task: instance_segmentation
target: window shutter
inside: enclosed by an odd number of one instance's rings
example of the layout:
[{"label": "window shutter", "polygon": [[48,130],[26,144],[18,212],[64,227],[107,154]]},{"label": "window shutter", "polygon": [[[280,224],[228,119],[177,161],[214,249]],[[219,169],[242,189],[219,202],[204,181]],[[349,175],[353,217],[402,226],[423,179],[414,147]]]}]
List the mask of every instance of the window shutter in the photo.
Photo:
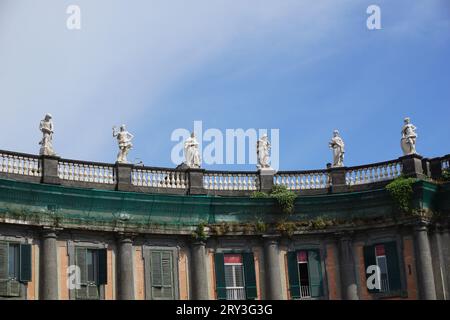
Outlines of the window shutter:
[{"label": "window shutter", "polygon": [[368,267],[371,265],[376,265],[375,248],[374,244],[370,246],[364,246],[364,256],[365,270],[364,270],[366,277],[366,284],[363,285],[363,287],[367,288],[368,292],[371,293],[375,293],[379,291],[380,290],[374,289],[369,289],[367,286],[367,281],[370,275],[366,272]]},{"label": "window shutter", "polygon": [[174,299],[173,286],[172,260],[172,252],[167,251],[163,251],[161,255],[162,259],[161,262],[163,291],[162,292],[162,298],[167,299]]},{"label": "window shutter", "polygon": [[0,242],[0,280],[4,280],[8,279],[8,243],[4,242]]},{"label": "window shutter", "polygon": [[226,300],[227,297],[226,292],[225,275],[224,258],[224,254],[222,253],[216,253],[214,257],[215,265],[216,288],[217,295],[217,299],[222,300]]},{"label": "window shutter", "polygon": [[107,284],[107,249],[99,249],[98,252],[98,285],[102,285]]},{"label": "window shutter", "polygon": [[91,300],[95,300],[99,299],[99,289],[97,285],[87,285],[86,287],[87,299]]},{"label": "window shutter", "polygon": [[288,274],[289,280],[289,288],[291,296],[292,299],[296,299],[300,298],[300,292],[299,275],[298,270],[297,255],[295,251],[292,251],[287,253]]},{"label": "window shutter", "polygon": [[20,247],[20,274],[19,278],[21,282],[27,282],[31,281],[32,277],[32,258],[31,256],[32,252],[32,248],[30,244],[21,244]]},{"label": "window shutter", "polygon": [[162,298],[162,275],[161,256],[161,252],[157,251],[151,251],[151,280],[152,292],[152,296],[154,299],[158,299]]},{"label": "window shutter", "polygon": [[308,259],[309,277],[311,292],[311,297],[320,297],[323,295],[322,286],[322,272],[321,267],[320,252],[317,250],[308,250]]},{"label": "window shutter", "polygon": [[76,248],[76,264],[80,269],[80,275],[79,284],[84,285],[88,284],[87,283],[87,268],[86,261],[87,249],[85,248]]},{"label": "window shutter", "polygon": [[386,252],[385,252],[387,260],[389,287],[390,291],[394,291],[401,290],[400,272],[399,263],[399,258],[398,258],[396,242],[390,242],[384,244]]},{"label": "window shutter", "polygon": [[256,277],[255,269],[254,256],[252,252],[243,253],[244,276],[246,295],[246,299],[249,300],[253,300],[257,298]]}]

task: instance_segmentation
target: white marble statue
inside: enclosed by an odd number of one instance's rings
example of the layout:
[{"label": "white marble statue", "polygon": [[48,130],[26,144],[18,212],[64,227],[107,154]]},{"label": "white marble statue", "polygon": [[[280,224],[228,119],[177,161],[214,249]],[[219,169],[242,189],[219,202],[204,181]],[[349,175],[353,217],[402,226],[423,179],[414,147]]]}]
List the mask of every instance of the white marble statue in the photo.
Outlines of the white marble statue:
[{"label": "white marble statue", "polygon": [[51,114],[46,114],[44,119],[40,121],[40,125],[39,128],[43,135],[42,140],[38,143],[41,145],[39,153],[40,155],[55,156],[56,154],[53,148],[52,144],[52,140],[54,129],[52,118]]},{"label": "white marble statue", "polygon": [[126,130],[126,126],[125,125],[121,125],[119,131],[117,131],[117,127],[115,125],[113,128],[113,137],[117,137],[119,150],[116,161],[119,163],[128,163],[127,158],[127,156],[130,150],[133,146],[131,142],[131,141],[134,137],[133,135]]},{"label": "white marble statue", "polygon": [[332,139],[329,143],[329,147],[332,149],[333,153],[333,162],[332,167],[340,167],[344,166],[344,162],[345,146],[343,139],[340,136],[338,130],[334,130]]},{"label": "white marble statue", "polygon": [[404,155],[416,154],[416,141],[417,137],[416,130],[417,129],[410,121],[410,119],[411,118],[407,117],[404,119],[404,123],[401,134],[402,134],[401,143],[401,147]]},{"label": "white marble statue", "polygon": [[201,159],[199,151],[199,144],[194,133],[195,132],[192,132],[190,137],[186,139],[184,143],[185,163],[189,168],[200,168],[201,166]]},{"label": "white marble statue", "polygon": [[270,155],[269,155],[271,147],[267,134],[264,134],[257,142],[257,168],[260,169],[271,169],[269,162],[270,160]]}]

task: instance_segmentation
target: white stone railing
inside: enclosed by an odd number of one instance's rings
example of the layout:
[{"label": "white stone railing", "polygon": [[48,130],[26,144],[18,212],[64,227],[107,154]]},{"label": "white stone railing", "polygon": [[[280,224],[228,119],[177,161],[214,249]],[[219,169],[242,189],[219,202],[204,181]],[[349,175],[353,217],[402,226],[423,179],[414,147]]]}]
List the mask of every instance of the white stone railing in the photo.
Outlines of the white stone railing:
[{"label": "white stone railing", "polygon": [[58,160],[58,175],[60,179],[72,181],[95,183],[106,184],[112,184],[116,183],[115,170],[113,165],[98,163],[88,162],[84,162],[73,160]]},{"label": "white stone railing", "polygon": [[144,187],[170,188],[179,189],[186,189],[189,185],[188,176],[186,172],[172,169],[152,168],[140,167],[134,167],[132,171],[131,176],[132,185]]},{"label": "white stone railing", "polygon": [[346,185],[354,185],[365,184],[388,180],[392,180],[398,177],[402,174],[402,165],[400,161],[387,161],[389,162],[384,162],[373,164],[366,166],[351,167],[347,168],[346,173]]},{"label": "white stone railing", "polygon": [[203,182],[204,188],[208,190],[219,190],[250,191],[254,191],[259,190],[259,175],[255,173],[251,172],[220,172],[208,171],[204,173]]},{"label": "white stone railing", "polygon": [[41,163],[39,158],[35,156],[17,153],[13,153],[2,151],[0,151],[0,172],[11,174],[25,175],[30,176],[35,176],[39,177],[42,176]]},{"label": "white stone railing", "polygon": [[330,177],[328,172],[324,171],[300,171],[298,172],[278,172],[274,177],[274,185],[281,185],[286,186],[288,190],[299,190],[318,189],[322,189],[326,188],[330,186]]}]

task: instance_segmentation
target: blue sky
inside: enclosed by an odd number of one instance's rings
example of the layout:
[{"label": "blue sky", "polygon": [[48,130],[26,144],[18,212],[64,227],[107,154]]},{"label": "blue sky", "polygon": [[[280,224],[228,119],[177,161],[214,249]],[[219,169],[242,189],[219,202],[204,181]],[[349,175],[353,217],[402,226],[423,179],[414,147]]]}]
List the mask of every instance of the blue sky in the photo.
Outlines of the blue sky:
[{"label": "blue sky", "polygon": [[[252,0],[240,1],[218,0],[133,0],[39,0],[0,0],[0,104],[3,128],[0,138],[0,148],[37,154],[40,135],[37,124],[46,112],[52,113],[55,121],[54,147],[62,157],[114,163],[117,147],[110,127],[124,123],[136,137],[129,159],[141,158],[146,165],[174,167],[169,154],[176,143],[170,140],[171,133],[178,128],[192,129],[194,120],[201,120],[205,129],[263,128],[280,130],[280,170],[323,168],[332,158],[327,145],[335,128],[339,129],[346,143],[345,163],[349,166],[392,159],[402,156],[399,141],[403,118],[409,115],[418,129],[418,152],[427,158],[449,153],[450,125],[450,0],[396,0],[382,1],[350,0]],[[71,31],[66,28],[66,7],[73,3],[81,8],[81,30]],[[371,31],[366,28],[367,8],[371,3],[381,7],[382,29]],[[207,169],[254,170],[254,165],[211,165]]]}]

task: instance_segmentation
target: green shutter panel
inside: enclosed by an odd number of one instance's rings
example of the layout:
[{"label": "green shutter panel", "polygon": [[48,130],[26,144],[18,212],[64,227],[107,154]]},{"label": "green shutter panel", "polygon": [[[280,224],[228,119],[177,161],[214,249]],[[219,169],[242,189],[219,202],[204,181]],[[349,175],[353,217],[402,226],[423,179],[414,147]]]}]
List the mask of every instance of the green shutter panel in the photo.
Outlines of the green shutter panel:
[{"label": "green shutter panel", "polygon": [[398,258],[396,242],[384,243],[387,263],[389,286],[390,291],[394,291],[401,290],[400,272],[399,263],[399,258]]},{"label": "green shutter panel", "polygon": [[225,275],[224,258],[224,254],[222,253],[216,253],[214,257],[215,265],[216,288],[217,295],[217,299],[222,300],[226,300],[227,298],[226,292]]},{"label": "green shutter panel", "polygon": [[86,261],[87,249],[85,248],[76,248],[76,264],[80,269],[80,284],[83,285],[87,284],[87,266]]},{"label": "green shutter panel", "polygon": [[[364,258],[365,268],[364,273],[365,271],[366,281],[367,281],[369,277],[370,275],[366,272],[368,267],[371,265],[376,265],[375,248],[374,244],[370,246],[364,246]],[[374,289],[368,289],[367,284],[367,282],[363,286],[363,288],[367,288],[368,292],[372,293],[376,293],[380,290]]]},{"label": "green shutter panel", "polygon": [[107,284],[107,249],[99,249],[98,252],[98,285],[102,285]]},{"label": "green shutter panel", "polygon": [[8,279],[8,243],[4,242],[0,242],[0,280],[4,279]]},{"label": "green shutter panel", "polygon": [[245,283],[246,297],[247,300],[253,300],[257,298],[256,277],[255,269],[254,256],[252,252],[243,253],[244,276]]},{"label": "green shutter panel", "polygon": [[300,291],[299,276],[297,258],[297,253],[294,251],[292,251],[287,253],[288,274],[289,280],[289,291],[290,289],[291,298],[296,299],[300,298]]},{"label": "green shutter panel", "polygon": [[173,281],[172,262],[172,252],[168,251],[164,251],[161,258],[162,282],[163,286],[162,290],[162,298],[167,299],[174,299]]},{"label": "green shutter panel", "polygon": [[151,268],[151,277],[152,295],[153,299],[161,299],[162,297],[162,273],[161,256],[161,252],[157,251],[151,251],[151,262],[150,260]]},{"label": "green shutter panel", "polygon": [[20,247],[20,276],[19,278],[21,282],[27,282],[31,281],[32,275],[32,256],[31,258],[32,249],[30,244],[21,244]]},{"label": "green shutter panel", "polygon": [[321,263],[320,256],[320,252],[317,250],[309,250],[308,253],[309,283],[310,281],[311,295],[313,297],[321,297],[323,294],[322,287],[323,289],[322,282],[323,282],[322,277]]}]

